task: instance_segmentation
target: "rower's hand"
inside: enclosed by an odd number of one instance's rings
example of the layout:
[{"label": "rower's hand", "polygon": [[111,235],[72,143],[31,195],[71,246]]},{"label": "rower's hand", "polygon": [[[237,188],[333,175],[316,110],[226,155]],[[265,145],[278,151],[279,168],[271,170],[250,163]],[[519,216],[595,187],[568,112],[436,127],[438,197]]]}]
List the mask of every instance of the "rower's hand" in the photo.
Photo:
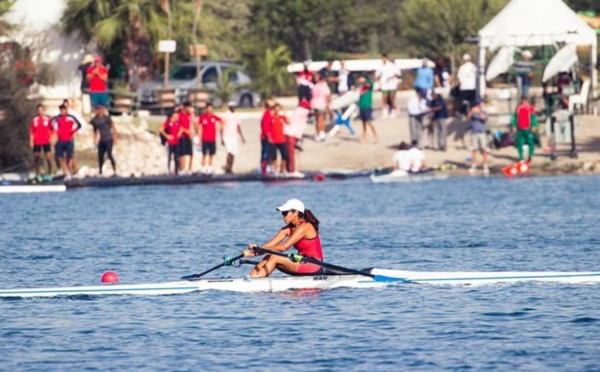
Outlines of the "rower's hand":
[{"label": "rower's hand", "polygon": [[250,243],[249,245],[248,243],[248,249],[243,251],[242,253],[243,253],[245,257],[253,257],[257,255],[255,249],[259,248],[258,247],[258,245]]}]

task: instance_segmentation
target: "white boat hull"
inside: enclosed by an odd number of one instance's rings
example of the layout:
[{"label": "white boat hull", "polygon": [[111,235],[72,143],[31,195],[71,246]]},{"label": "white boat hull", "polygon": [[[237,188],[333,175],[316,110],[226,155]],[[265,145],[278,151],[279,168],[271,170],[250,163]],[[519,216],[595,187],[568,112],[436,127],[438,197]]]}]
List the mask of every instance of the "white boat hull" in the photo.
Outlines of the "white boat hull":
[{"label": "white boat hull", "polygon": [[475,285],[524,282],[542,282],[565,283],[600,283],[600,272],[423,272],[392,270],[378,269],[373,269],[372,273],[376,275],[388,276],[405,279],[408,283],[417,283],[441,285]]},{"label": "white boat hull", "polygon": [[546,282],[578,284],[583,283],[600,283],[600,272],[423,272],[377,269],[372,269],[371,273],[377,278],[358,275],[325,275],[294,277],[244,278],[207,279],[149,284],[87,286],[73,287],[37,288],[0,290],[0,297],[37,297],[107,295],[170,295],[209,290],[215,290],[239,292],[275,292],[306,289],[330,289],[343,287],[356,288],[367,288],[380,287],[394,283],[446,285],[476,285],[523,282]]},{"label": "white boat hull", "polygon": [[419,173],[411,173],[404,171],[397,170],[390,173],[379,175],[372,174],[370,178],[373,183],[386,183],[409,182],[422,182],[434,180],[443,180],[449,177],[447,174],[437,174],[433,172]]},{"label": "white boat hull", "polygon": [[64,185],[4,185],[0,186],[0,194],[5,193],[36,193],[59,192],[65,192],[67,187],[63,184]]}]

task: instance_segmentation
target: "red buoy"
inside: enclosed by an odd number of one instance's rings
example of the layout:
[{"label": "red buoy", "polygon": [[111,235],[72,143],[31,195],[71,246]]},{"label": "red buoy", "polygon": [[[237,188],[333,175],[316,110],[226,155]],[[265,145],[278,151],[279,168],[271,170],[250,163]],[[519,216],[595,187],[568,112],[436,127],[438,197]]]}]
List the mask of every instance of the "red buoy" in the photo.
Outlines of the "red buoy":
[{"label": "red buoy", "polygon": [[323,174],[317,174],[313,175],[313,180],[318,181],[324,181],[325,177],[325,175]]},{"label": "red buoy", "polygon": [[107,271],[102,275],[101,282],[104,283],[118,283],[119,281],[119,279],[118,274],[112,271]]}]

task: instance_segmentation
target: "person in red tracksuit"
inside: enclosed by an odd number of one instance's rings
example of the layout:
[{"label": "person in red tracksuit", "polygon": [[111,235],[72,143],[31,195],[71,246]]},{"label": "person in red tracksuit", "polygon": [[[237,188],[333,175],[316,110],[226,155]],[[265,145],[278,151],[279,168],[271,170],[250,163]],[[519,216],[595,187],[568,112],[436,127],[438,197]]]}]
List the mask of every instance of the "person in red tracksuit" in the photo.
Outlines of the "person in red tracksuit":
[{"label": "person in red tracksuit", "polygon": [[265,109],[262,116],[261,121],[261,132],[260,136],[261,144],[261,174],[266,174],[268,166],[272,161],[273,156],[270,143],[271,143],[272,121],[272,110],[274,102],[270,100],[265,100]]},{"label": "person in red tracksuit", "polygon": [[31,120],[30,127],[30,146],[33,150],[34,156],[35,173],[37,177],[39,173],[40,157],[41,150],[44,150],[46,161],[46,166],[47,174],[52,174],[52,162],[51,145],[50,143],[54,136],[54,129],[51,123],[51,118],[44,114],[44,105],[37,105],[38,115]]},{"label": "person in red tracksuit", "polygon": [[204,112],[200,116],[198,121],[197,130],[202,142],[202,172],[207,175],[212,174],[213,170],[212,167],[213,161],[213,157],[216,153],[217,123],[222,123],[222,119],[213,113],[213,108],[212,104],[208,103]]},{"label": "person in red tracksuit", "polygon": [[63,173],[65,176],[65,180],[71,180],[71,174],[76,172],[73,161],[74,155],[74,145],[73,136],[82,126],[80,122],[72,115],[68,114],[68,107],[64,104],[59,107],[60,110],[60,114],[52,119],[52,123],[56,132],[58,140],[55,146],[55,156],[57,168],[62,168]]},{"label": "person in red tracksuit", "polygon": [[170,163],[172,158],[175,165],[174,173],[176,176],[179,172],[179,146],[181,131],[179,120],[179,112],[177,111],[168,112],[167,119],[163,124],[160,129],[160,134],[164,136],[166,139],[168,147],[168,157],[167,164],[170,173]]}]

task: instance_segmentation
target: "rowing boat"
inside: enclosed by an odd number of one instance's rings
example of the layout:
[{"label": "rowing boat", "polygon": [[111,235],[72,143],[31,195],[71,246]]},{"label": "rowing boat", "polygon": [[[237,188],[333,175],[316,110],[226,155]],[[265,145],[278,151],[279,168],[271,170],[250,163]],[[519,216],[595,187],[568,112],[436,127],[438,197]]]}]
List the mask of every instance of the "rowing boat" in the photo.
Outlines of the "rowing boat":
[{"label": "rowing boat", "polygon": [[437,174],[433,172],[412,173],[400,170],[396,170],[389,173],[383,174],[373,174],[369,177],[373,183],[385,183],[408,182],[422,182],[434,180],[443,180],[449,178],[448,174]]},{"label": "rowing boat", "polygon": [[0,185],[0,194],[3,193],[11,194],[14,193],[37,193],[60,192],[65,192],[67,188],[64,184],[56,184],[46,185],[42,184],[38,185],[18,184],[19,185],[10,184],[8,185]]},{"label": "rowing boat", "polygon": [[307,289],[362,288],[383,287],[392,284],[472,285],[524,282],[547,282],[576,284],[581,283],[600,283],[600,272],[425,272],[379,269],[372,269],[364,272],[374,276],[346,274],[303,276],[274,276],[266,278],[215,278],[184,280],[153,284],[113,285],[43,288],[16,289],[0,290],[0,297],[43,297],[66,296],[116,295],[171,295],[210,290],[241,292],[276,292]]}]

